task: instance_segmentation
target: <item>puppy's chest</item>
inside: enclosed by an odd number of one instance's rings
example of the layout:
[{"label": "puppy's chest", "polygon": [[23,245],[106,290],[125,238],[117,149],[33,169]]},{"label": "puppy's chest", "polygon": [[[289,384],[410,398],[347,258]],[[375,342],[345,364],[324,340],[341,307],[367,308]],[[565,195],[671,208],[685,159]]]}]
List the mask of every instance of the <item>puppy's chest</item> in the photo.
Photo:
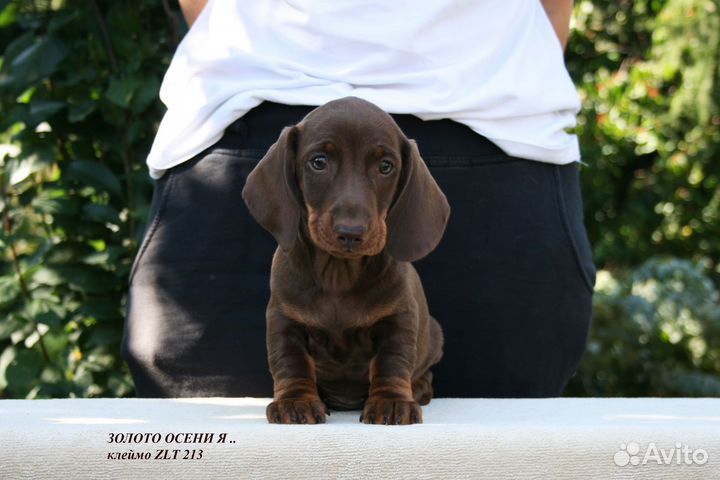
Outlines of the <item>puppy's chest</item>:
[{"label": "puppy's chest", "polygon": [[342,373],[351,376],[353,372],[364,375],[374,354],[374,346],[370,328],[354,328],[341,331],[331,331],[311,327],[306,329],[307,333],[307,343],[308,353],[313,357],[318,371],[322,376],[323,371]]},{"label": "puppy's chest", "polygon": [[370,365],[375,350],[370,329],[349,329],[342,332],[329,332],[321,329],[307,328],[307,349],[314,362],[318,392],[323,400],[330,408],[344,410],[362,408],[368,394]]},{"label": "puppy's chest", "polygon": [[388,308],[369,306],[365,303],[347,297],[338,299],[321,296],[309,296],[306,303],[298,302],[290,307],[293,319],[303,326],[307,334],[308,353],[313,357],[318,371],[341,372],[350,373],[355,370],[360,374],[365,374],[374,353],[373,336],[374,326],[387,314]]},{"label": "puppy's chest", "polygon": [[283,313],[290,318],[301,324],[311,328],[335,333],[350,330],[369,328],[383,318],[394,313],[395,306],[372,297],[368,295],[362,296],[348,294],[344,295],[336,295],[310,292],[284,296],[281,302]]}]

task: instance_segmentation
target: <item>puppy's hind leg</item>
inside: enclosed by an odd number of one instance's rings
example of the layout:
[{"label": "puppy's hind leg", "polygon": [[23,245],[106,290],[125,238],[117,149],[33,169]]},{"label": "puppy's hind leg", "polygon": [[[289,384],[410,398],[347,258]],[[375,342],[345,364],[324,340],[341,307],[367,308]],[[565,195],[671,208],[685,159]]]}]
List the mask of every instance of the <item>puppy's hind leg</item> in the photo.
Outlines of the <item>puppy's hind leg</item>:
[{"label": "puppy's hind leg", "polygon": [[416,402],[421,405],[427,405],[430,401],[433,395],[432,380],[432,372],[428,369],[424,374],[412,381],[412,385],[413,397]]}]

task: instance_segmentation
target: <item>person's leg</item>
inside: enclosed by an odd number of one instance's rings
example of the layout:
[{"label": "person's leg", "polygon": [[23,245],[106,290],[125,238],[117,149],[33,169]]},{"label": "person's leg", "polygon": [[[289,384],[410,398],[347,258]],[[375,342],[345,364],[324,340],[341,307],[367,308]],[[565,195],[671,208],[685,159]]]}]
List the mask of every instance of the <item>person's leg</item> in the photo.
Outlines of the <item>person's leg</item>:
[{"label": "person's leg", "polygon": [[575,370],[585,347],[591,315],[594,274],[590,248],[583,224],[577,164],[560,166],[509,157],[486,140],[451,122],[416,122],[402,118],[400,122],[407,134],[418,141],[421,153],[438,183],[447,196],[452,210],[447,230],[437,249],[416,265],[424,285],[432,314],[440,323],[445,334],[444,358],[433,368],[435,397],[539,397],[560,395],[566,383]]},{"label": "person's leg", "polygon": [[278,119],[262,117],[266,109],[260,109],[230,127],[221,141],[195,158],[168,171],[157,184],[149,225],[130,280],[129,301],[123,344],[123,354],[130,368],[138,397],[232,396],[272,397],[272,379],[268,370],[265,335],[265,311],[269,296],[269,270],[276,242],[250,215],[241,196],[246,177],[276,138],[283,125],[299,121],[308,109],[284,111]]}]

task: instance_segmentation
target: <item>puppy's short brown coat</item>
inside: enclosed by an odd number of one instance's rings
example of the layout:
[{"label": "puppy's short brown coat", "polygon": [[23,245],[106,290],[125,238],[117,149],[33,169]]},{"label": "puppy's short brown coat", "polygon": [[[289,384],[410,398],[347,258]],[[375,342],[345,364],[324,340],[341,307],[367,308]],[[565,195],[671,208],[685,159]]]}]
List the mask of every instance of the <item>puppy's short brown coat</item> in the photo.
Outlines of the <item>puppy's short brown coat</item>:
[{"label": "puppy's short brown coat", "polygon": [[390,116],[371,103],[350,96],[314,109],[297,126],[287,127],[247,179],[242,195],[255,219],[276,238],[279,244],[272,261],[271,296],[267,310],[267,344],[270,368],[274,381],[274,401],[267,407],[267,420],[276,423],[324,423],[330,409],[363,409],[362,419],[365,423],[404,424],[423,422],[420,406],[428,403],[432,396],[430,367],[442,357],[442,334],[438,322],[430,316],[420,280],[411,262],[429,254],[441,240],[450,212],[446,198],[430,174],[413,141],[407,139]]}]

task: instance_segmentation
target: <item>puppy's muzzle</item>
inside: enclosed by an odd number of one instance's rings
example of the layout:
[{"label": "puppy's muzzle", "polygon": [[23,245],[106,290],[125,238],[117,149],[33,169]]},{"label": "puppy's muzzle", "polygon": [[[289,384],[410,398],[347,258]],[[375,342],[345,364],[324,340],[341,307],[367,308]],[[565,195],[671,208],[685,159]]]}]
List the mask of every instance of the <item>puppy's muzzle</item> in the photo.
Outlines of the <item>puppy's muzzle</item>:
[{"label": "puppy's muzzle", "polygon": [[368,226],[363,225],[336,224],[333,228],[338,246],[348,252],[351,252],[361,246],[366,239],[366,235],[368,231]]}]

